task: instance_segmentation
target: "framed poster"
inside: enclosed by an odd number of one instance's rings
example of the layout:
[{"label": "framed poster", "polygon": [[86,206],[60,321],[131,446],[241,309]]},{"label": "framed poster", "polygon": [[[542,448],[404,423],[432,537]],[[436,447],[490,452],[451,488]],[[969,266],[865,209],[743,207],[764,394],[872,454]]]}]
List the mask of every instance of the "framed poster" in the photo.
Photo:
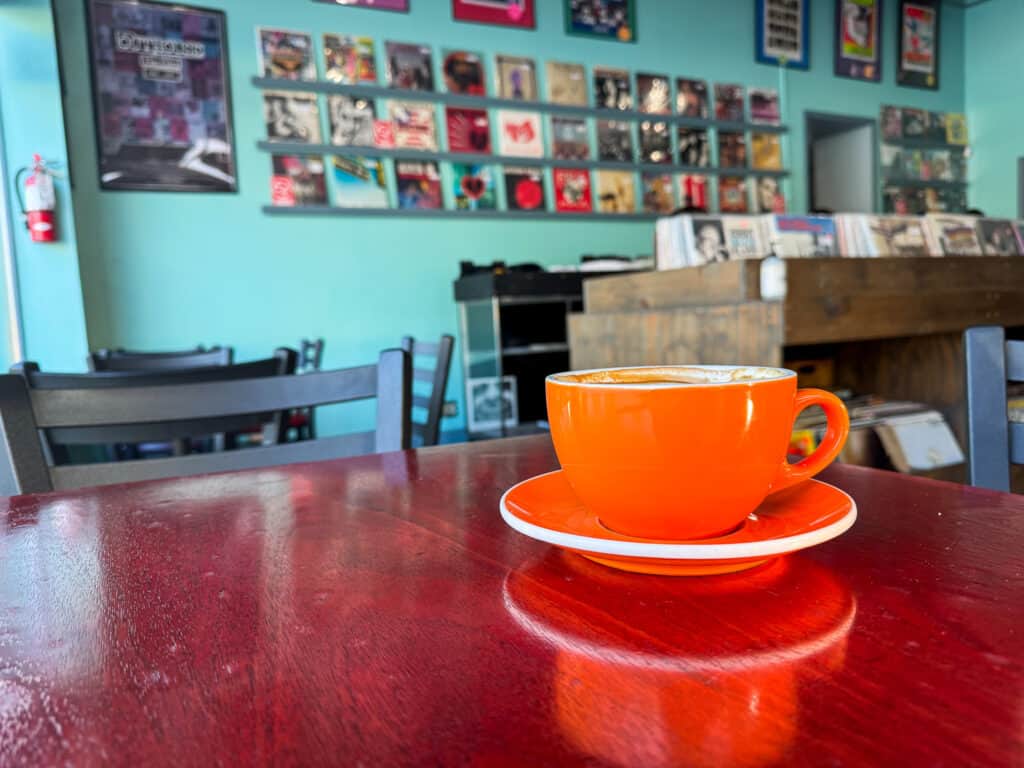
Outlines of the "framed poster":
[{"label": "framed poster", "polygon": [[836,0],[835,76],[877,82],[881,80],[881,21],[883,13],[883,0]]},{"label": "framed poster", "polygon": [[756,62],[805,70],[809,68],[809,28],[810,0],[756,0],[755,9],[755,58]]},{"label": "framed poster", "polygon": [[468,379],[466,384],[467,392],[467,427],[470,432],[497,431],[505,427],[514,427],[518,425],[517,382],[515,375],[498,376]]},{"label": "framed poster", "polygon": [[636,13],[637,0],[565,0],[566,33],[570,35],[580,35],[621,42],[635,42],[637,38]]},{"label": "framed poster", "polygon": [[88,34],[101,189],[203,192],[234,192],[237,188],[225,14],[219,11],[140,0],[88,0]]},{"label": "framed poster", "polygon": [[535,29],[536,22],[535,5],[537,0],[452,0],[453,18],[458,21],[476,22],[528,29]]},{"label": "framed poster", "polygon": [[905,86],[936,90],[939,86],[939,37],[940,5],[939,0],[901,0],[900,7],[899,50],[899,65],[897,77],[897,84]]},{"label": "framed poster", "polygon": [[338,5],[386,10],[407,13],[409,10],[409,4],[410,0],[313,0],[316,2],[334,4]]}]

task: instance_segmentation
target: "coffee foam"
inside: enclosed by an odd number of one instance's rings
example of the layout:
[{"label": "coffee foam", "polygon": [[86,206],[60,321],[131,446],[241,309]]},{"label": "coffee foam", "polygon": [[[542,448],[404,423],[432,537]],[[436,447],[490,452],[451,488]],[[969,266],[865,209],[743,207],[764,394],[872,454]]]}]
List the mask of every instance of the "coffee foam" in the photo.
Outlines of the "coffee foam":
[{"label": "coffee foam", "polygon": [[650,384],[655,385],[690,384],[697,385],[733,383],[774,379],[784,377],[788,372],[782,369],[752,366],[744,367],[651,366],[634,368],[610,369],[559,374],[552,377],[555,382],[590,384]]}]

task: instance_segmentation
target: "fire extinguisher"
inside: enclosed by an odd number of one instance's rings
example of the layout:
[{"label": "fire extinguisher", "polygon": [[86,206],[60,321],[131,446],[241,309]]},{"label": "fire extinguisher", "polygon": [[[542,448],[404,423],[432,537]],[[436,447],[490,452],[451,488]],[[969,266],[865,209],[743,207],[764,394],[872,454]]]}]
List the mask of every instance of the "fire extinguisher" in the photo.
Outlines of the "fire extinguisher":
[{"label": "fire extinguisher", "polygon": [[[55,242],[56,236],[55,205],[56,201],[53,180],[57,175],[37,153],[33,158],[33,166],[22,168],[17,172],[15,179],[21,211],[33,242]],[[30,173],[24,182],[24,196],[22,196],[21,179],[26,173]]]}]

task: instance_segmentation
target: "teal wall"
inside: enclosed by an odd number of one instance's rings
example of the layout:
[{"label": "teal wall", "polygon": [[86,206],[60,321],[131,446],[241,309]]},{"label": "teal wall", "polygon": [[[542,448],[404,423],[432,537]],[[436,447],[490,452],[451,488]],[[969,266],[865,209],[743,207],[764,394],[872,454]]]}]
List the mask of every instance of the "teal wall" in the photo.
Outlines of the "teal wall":
[{"label": "teal wall", "polygon": [[[18,168],[31,164],[33,153],[66,166],[67,157],[53,24],[49,0],[10,0],[0,4],[0,118],[3,124],[5,156],[12,184],[8,191],[13,205],[13,178]],[[75,237],[75,223],[67,179],[56,183],[60,242],[49,244],[33,244],[19,214],[12,211],[14,249],[18,268],[23,319],[25,357],[50,370],[84,370],[87,351],[85,318]],[[6,294],[0,290],[0,325],[3,329],[3,343],[0,347],[0,360],[4,371],[13,361],[8,342]],[[82,178],[87,186],[94,187],[94,171]]]},{"label": "teal wall", "polygon": [[[145,348],[180,347],[200,342],[232,344],[243,358],[265,355],[272,347],[312,335],[326,336],[326,365],[339,366],[364,362],[408,332],[425,338],[456,330],[456,316],[451,287],[460,260],[573,263],[581,253],[650,253],[653,228],[647,223],[521,221],[462,222],[446,220],[266,217],[259,210],[269,199],[269,156],[254,147],[263,132],[261,93],[249,83],[257,65],[254,28],[260,24],[321,33],[332,31],[431,44],[436,53],[443,47],[465,47],[492,55],[499,52],[624,67],[784,90],[784,120],[792,127],[785,161],[795,174],[787,189],[793,211],[805,208],[803,120],[805,110],[875,117],[882,102],[958,111],[964,108],[963,11],[945,8],[939,92],[897,88],[894,83],[896,2],[886,3],[884,83],[866,84],[832,77],[834,2],[813,2],[811,71],[786,73],[753,62],[753,0],[639,0],[639,44],[629,45],[564,35],[561,1],[540,0],[536,32],[452,22],[449,0],[413,0],[409,15],[293,0],[204,0],[198,4],[227,10],[240,193],[235,195],[105,192],[98,190],[83,1],[58,0],[73,166],[78,181],[75,196],[90,344]],[[456,366],[448,396],[461,399],[461,373]],[[461,427],[461,418],[445,424],[448,429]]]},{"label": "teal wall", "polygon": [[965,37],[970,56],[966,63],[967,112],[972,154],[969,160],[969,203],[992,217],[1017,217],[1017,158],[1024,156],[1024,141],[1021,127],[1024,123],[1024,83],[1021,78],[1024,68],[1020,54],[1024,51],[1019,34],[1024,27],[1024,0],[992,0],[971,10],[966,16]]}]

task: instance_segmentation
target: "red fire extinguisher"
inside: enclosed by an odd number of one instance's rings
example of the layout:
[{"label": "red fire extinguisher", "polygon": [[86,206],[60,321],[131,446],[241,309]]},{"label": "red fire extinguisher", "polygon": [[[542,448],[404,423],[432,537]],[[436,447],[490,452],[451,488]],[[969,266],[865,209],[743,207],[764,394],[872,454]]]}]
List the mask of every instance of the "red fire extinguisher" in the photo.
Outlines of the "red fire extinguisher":
[{"label": "red fire extinguisher", "polygon": [[[37,153],[33,158],[33,166],[20,169],[16,175],[15,182],[18,192],[23,216],[33,242],[52,242],[56,241],[55,196],[53,180],[56,174]],[[24,174],[31,172],[24,182],[24,197],[22,197],[21,180]]]}]

